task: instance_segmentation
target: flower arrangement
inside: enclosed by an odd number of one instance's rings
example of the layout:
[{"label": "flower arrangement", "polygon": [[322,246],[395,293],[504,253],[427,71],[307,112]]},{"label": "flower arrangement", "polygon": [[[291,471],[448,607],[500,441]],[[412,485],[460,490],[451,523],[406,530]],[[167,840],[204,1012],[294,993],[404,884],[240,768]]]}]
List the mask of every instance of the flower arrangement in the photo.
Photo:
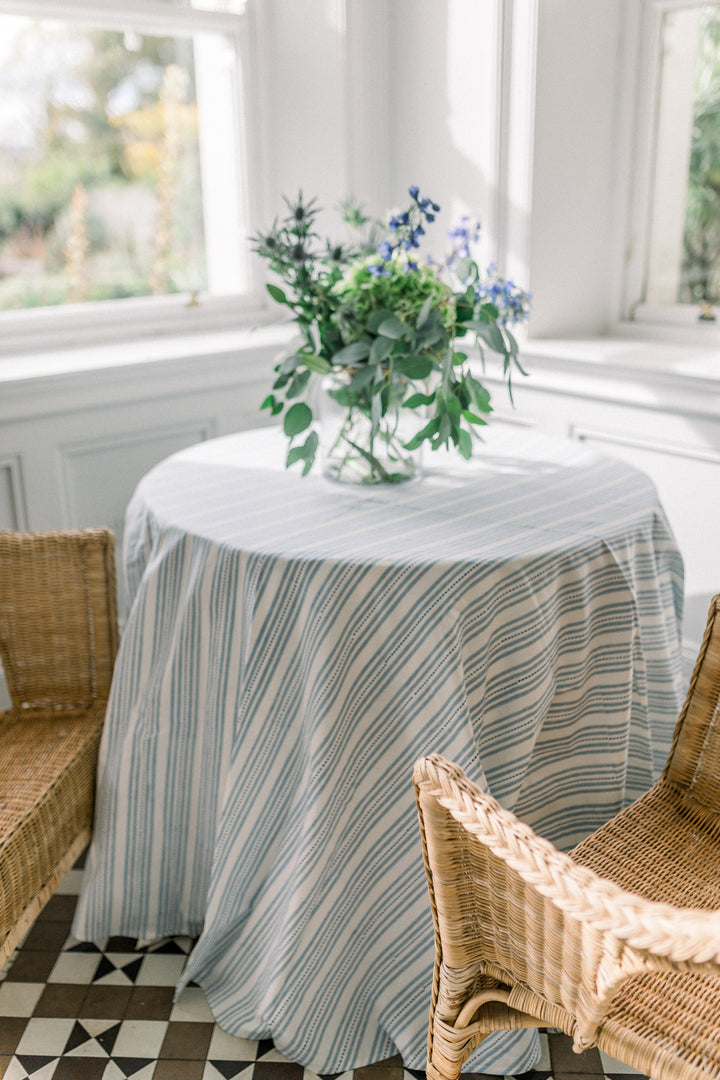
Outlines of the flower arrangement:
[{"label": "flower arrangement", "polygon": [[[341,208],[349,238],[341,242],[322,240],[316,231],[317,203],[300,195],[293,201],[286,199],[288,213],[267,232],[253,238],[253,248],[283,283],[266,285],[273,300],[289,309],[301,333],[301,345],[277,363],[272,391],[260,405],[274,416],[284,412],[283,427],[290,441],[286,465],[302,462],[305,475],[315,460],[319,442],[312,393],[315,376],[326,376],[326,390],[343,414],[328,454],[330,476],[367,482],[396,482],[412,476],[412,452],[426,442],[433,450],[454,445],[465,459],[472,455],[473,441],[491,408],[489,392],[471,370],[467,352],[457,350],[457,343],[470,334],[481,350],[487,348],[503,357],[503,369],[512,398],[512,369],[519,369],[518,345],[509,328],[528,317],[529,295],[489,267],[483,276],[471,254],[480,234],[479,224],[465,217],[449,232],[450,248],[442,263],[420,253],[425,227],[434,221],[440,206],[411,186],[408,208],[390,216],[386,226],[370,220],[352,199]],[[400,421],[403,416],[416,418],[415,430],[407,438]]]}]

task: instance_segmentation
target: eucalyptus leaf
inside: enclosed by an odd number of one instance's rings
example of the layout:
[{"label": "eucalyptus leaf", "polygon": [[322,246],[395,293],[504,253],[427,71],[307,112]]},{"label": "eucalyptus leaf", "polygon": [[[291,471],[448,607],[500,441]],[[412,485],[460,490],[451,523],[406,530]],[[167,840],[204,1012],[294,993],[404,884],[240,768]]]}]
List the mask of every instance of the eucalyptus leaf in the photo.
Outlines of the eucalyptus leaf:
[{"label": "eucalyptus leaf", "polygon": [[439,426],[437,434],[437,441],[439,445],[446,445],[452,433],[452,424],[447,412],[443,412],[440,418]]},{"label": "eucalyptus leaf", "polygon": [[260,407],[261,410],[269,407],[272,416],[278,415],[282,411],[284,406],[282,402],[276,399],[273,394],[269,394],[264,400]]},{"label": "eucalyptus leaf", "polygon": [[469,374],[466,381],[471,391],[475,407],[481,412],[488,413],[492,411],[490,400],[490,393],[475,377]]},{"label": "eucalyptus leaf", "polygon": [[440,421],[438,417],[433,417],[433,419],[427,424],[408,442],[404,444],[406,449],[411,451],[416,449],[421,445],[423,441],[432,439],[436,434],[440,425]]},{"label": "eucalyptus leaf", "polygon": [[410,328],[400,319],[393,315],[383,320],[378,327],[377,332],[386,337],[394,339],[405,339],[409,337],[411,333]]},{"label": "eucalyptus leaf", "polygon": [[301,396],[306,388],[311,375],[311,370],[305,369],[296,373],[286,391],[286,399],[292,399]]},{"label": "eucalyptus leaf", "polygon": [[275,285],[267,282],[266,287],[268,292],[275,301],[282,304],[287,304],[288,302],[287,298],[282,289]]},{"label": "eucalyptus leaf", "polygon": [[429,394],[425,394],[418,392],[408,397],[403,403],[403,407],[414,409],[424,405],[429,405],[433,403],[435,399],[435,393]]},{"label": "eucalyptus leaf", "polygon": [[434,299],[432,296],[428,296],[423,303],[416,321],[416,327],[419,331],[424,326],[433,307]]},{"label": "eucalyptus leaf", "polygon": [[393,312],[388,309],[380,309],[369,316],[366,321],[366,328],[373,333],[377,333],[379,326],[387,319],[393,317]]},{"label": "eucalyptus leaf", "polygon": [[371,345],[369,339],[361,339],[342,348],[332,356],[332,362],[333,366],[346,367],[365,359],[369,356]]},{"label": "eucalyptus leaf", "polygon": [[458,434],[458,438],[456,444],[459,452],[464,459],[469,460],[472,456],[473,448],[471,434],[465,429],[461,429]]},{"label": "eucalyptus leaf", "polygon": [[308,436],[305,442],[304,447],[307,453],[311,453],[314,456],[317,450],[319,440],[316,432],[312,431]]},{"label": "eucalyptus leaf", "polygon": [[357,403],[356,393],[351,384],[347,386],[342,386],[328,392],[329,396],[333,399],[340,405],[345,408],[350,408]]},{"label": "eucalyptus leaf", "polygon": [[498,353],[506,353],[506,348],[505,341],[501,331],[497,324],[493,322],[485,322],[477,320],[472,320],[465,323],[465,326],[473,331],[494,351]]},{"label": "eucalyptus leaf", "polygon": [[291,438],[299,434],[310,426],[313,418],[311,409],[303,402],[297,402],[289,408],[285,415],[283,427],[286,435]]},{"label": "eucalyptus leaf", "polygon": [[476,263],[470,257],[463,257],[458,260],[455,268],[458,278],[462,281],[476,281],[479,275]]},{"label": "eucalyptus leaf", "polygon": [[504,331],[508,350],[511,356],[515,359],[517,356],[519,349],[518,344],[513,334],[505,326]]},{"label": "eucalyptus leaf", "polygon": [[314,373],[321,374],[326,374],[332,371],[332,365],[325,358],[309,353],[303,353],[299,354],[308,370]]},{"label": "eucalyptus leaf", "polygon": [[394,370],[410,379],[427,379],[433,370],[433,361],[429,358],[418,356],[398,357],[394,363]]},{"label": "eucalyptus leaf", "polygon": [[453,394],[448,394],[445,399],[445,408],[452,421],[458,421],[460,417],[462,409],[461,404],[457,396]]},{"label": "eucalyptus leaf", "polygon": [[447,330],[441,325],[439,326],[431,326],[417,336],[417,344],[419,349],[423,350],[445,339],[449,336]]},{"label": "eucalyptus leaf", "polygon": [[298,461],[304,461],[304,467],[302,471],[303,476],[309,472],[314,462],[318,445],[318,435],[313,431],[308,436],[304,443],[300,446],[296,446],[289,449],[286,458],[286,469]]},{"label": "eucalyptus leaf", "polygon": [[389,337],[378,336],[372,343],[369,354],[369,363],[374,365],[381,364],[389,356],[393,349],[393,342]]},{"label": "eucalyptus leaf", "polygon": [[463,418],[472,424],[487,426],[487,421],[471,411],[472,410],[464,409],[462,413]]},{"label": "eucalyptus leaf", "polygon": [[353,375],[348,388],[352,391],[361,390],[370,385],[375,381],[377,372],[376,368],[370,365],[365,365],[356,371]]},{"label": "eucalyptus leaf", "polygon": [[281,375],[292,375],[295,371],[303,359],[302,355],[295,353],[285,357],[276,369]]},{"label": "eucalyptus leaf", "polygon": [[371,422],[373,431],[377,431],[383,412],[381,394],[377,393],[372,397],[371,408]]}]

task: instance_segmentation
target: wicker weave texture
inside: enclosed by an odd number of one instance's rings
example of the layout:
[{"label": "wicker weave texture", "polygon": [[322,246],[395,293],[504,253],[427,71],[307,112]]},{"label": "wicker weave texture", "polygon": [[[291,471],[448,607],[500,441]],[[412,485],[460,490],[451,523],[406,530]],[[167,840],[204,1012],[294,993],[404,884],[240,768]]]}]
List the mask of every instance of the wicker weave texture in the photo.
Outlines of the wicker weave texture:
[{"label": "wicker weave texture", "polygon": [[14,707],[46,709],[68,709],[83,708],[98,700],[107,700],[117,645],[117,619],[114,577],[114,543],[108,530],[77,530],[60,532],[20,533],[0,531],[0,654]]},{"label": "wicker weave texture", "polygon": [[720,594],[712,602],[702,646],[692,675],[689,692],[676,729],[672,747],[665,770],[666,779],[684,789],[687,798],[692,800],[701,807],[707,807],[716,813],[720,812]]},{"label": "wicker weave texture", "polygon": [[594,1044],[657,1080],[720,1079],[720,808],[717,797],[720,677],[719,603],[715,600],[665,773],[654,789],[565,856],[473,785],[457,767],[435,756],[416,763],[415,782],[431,902],[436,930],[436,959],[428,1049],[428,1071],[431,1077],[455,1078],[473,1048],[493,1030],[544,1023],[565,1029],[579,1051]]},{"label": "wicker weave texture", "polygon": [[58,533],[22,534],[0,532],[0,651],[14,706],[0,715],[0,961],[2,965],[91,837],[97,756],[117,643],[117,626],[113,536],[106,530],[83,530]]}]

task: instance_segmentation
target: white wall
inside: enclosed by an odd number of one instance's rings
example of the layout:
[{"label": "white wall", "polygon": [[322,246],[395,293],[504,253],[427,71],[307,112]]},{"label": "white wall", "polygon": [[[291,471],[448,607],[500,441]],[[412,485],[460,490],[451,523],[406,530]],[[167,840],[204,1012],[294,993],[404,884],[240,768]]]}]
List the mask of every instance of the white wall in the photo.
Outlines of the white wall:
[{"label": "white wall", "polygon": [[614,225],[618,192],[618,151],[621,56],[621,0],[585,0],[581,3],[569,3],[565,0],[543,0],[539,11],[537,78],[535,104],[534,162],[529,259],[529,286],[534,296],[531,333],[535,337],[601,334],[607,331],[612,319],[610,279],[615,238]]},{"label": "white wall", "polygon": [[[281,195],[302,188],[328,208],[327,225],[340,198],[352,191],[376,214],[401,201],[412,182],[444,205],[437,236],[459,211],[477,212],[483,221],[486,259],[495,257],[534,293],[531,339],[524,345],[529,377],[508,422],[533,423],[563,436],[587,439],[646,468],[658,485],[687,559],[690,601],[702,608],[709,593],[720,589],[712,555],[720,538],[720,520],[703,527],[697,489],[720,490],[720,406],[717,371],[700,367],[669,341],[657,350],[638,342],[622,354],[578,340],[602,333],[613,321],[619,238],[628,181],[628,120],[621,93],[624,14],[640,0],[262,0],[254,7],[252,83],[261,90],[253,130],[260,181],[253,194],[260,228],[282,209]],[[127,499],[139,477],[159,459],[191,442],[267,421],[257,408],[270,383],[273,360],[288,335],[285,330],[194,335],[45,358],[30,372],[30,359],[0,366],[0,526],[25,529],[108,523],[119,533]]]}]

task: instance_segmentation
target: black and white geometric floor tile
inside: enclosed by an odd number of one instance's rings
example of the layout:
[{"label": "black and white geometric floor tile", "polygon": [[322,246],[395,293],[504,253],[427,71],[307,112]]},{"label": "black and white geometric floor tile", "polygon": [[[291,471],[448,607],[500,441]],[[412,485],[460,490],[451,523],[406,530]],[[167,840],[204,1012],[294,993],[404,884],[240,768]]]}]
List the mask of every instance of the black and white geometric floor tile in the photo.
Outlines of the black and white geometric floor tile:
[{"label": "black and white geometric floor tile", "polygon": [[[314,1073],[286,1059],[270,1042],[232,1037],[215,1024],[201,989],[192,985],[173,1003],[174,987],[193,943],[189,938],[177,937],[139,947],[134,939],[116,937],[93,943],[77,942],[69,933],[82,870],[72,870],[0,975],[0,1075],[5,1080],[279,1080],[318,1080]],[[641,1075],[595,1051],[574,1056],[566,1036],[544,1031],[540,1037],[544,1055],[535,1070],[524,1075],[524,1080],[640,1080]],[[405,1069],[399,1057],[321,1080],[425,1080],[425,1073]]]}]

